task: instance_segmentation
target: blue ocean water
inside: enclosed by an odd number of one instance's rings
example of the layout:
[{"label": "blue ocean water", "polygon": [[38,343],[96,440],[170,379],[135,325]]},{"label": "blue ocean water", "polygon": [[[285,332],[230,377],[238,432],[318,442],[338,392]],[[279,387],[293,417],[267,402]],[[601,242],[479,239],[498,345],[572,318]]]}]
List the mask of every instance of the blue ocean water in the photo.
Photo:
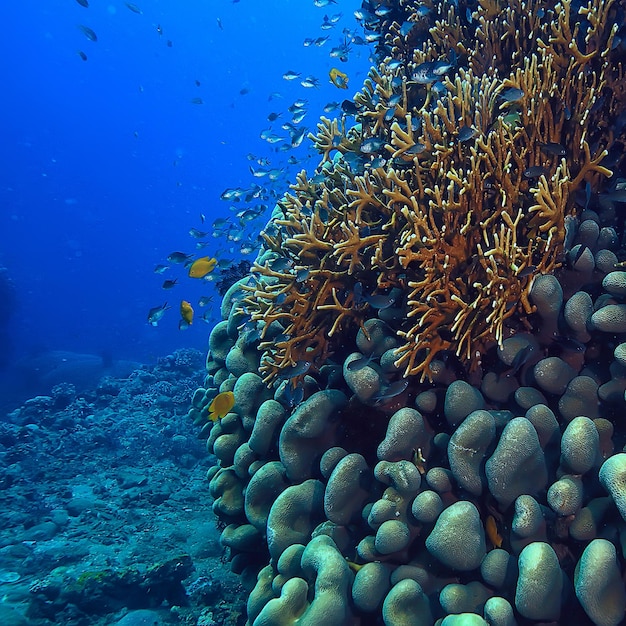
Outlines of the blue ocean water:
[{"label": "blue ocean water", "polygon": [[[62,0],[25,0],[4,6],[4,33],[0,41],[0,54],[3,58],[2,137],[0,144],[0,264],[3,283],[12,286],[0,295],[5,321],[1,350],[4,380],[14,374],[14,366],[53,352],[106,355],[108,359],[150,362],[181,347],[205,348],[210,327],[220,313],[214,281],[189,279],[186,267],[165,260],[173,252],[216,257],[223,267],[254,257],[252,248],[272,205],[304,166],[311,171],[318,161],[307,138],[298,148],[281,148],[291,141],[281,125],[292,118],[287,109],[298,99],[306,99],[306,115],[299,125],[313,130],[325,104],[349,98],[360,88],[370,64],[368,46],[349,42],[356,35],[363,35],[353,14],[360,0],[342,0],[318,8],[312,0],[183,0],[142,0],[134,4],[114,0]],[[179,305],[184,298],[195,308],[195,322],[188,330],[179,330]],[[219,199],[227,188],[254,190],[259,197],[233,203]],[[335,66],[349,76],[349,90],[340,90],[329,82],[329,70]],[[147,323],[148,311],[167,302],[171,308],[156,327]],[[347,61],[330,55],[332,49],[348,43]],[[260,215],[243,223],[235,215],[250,208]],[[305,87],[300,82],[309,75],[319,79],[319,87]],[[284,138],[272,144],[259,136],[264,131]],[[190,227],[208,233],[198,239],[189,236]],[[302,75],[289,82],[283,76],[290,69]],[[213,297],[214,305],[198,306],[200,297]],[[178,279],[172,290],[161,289],[163,281]],[[159,263],[169,266],[161,275],[152,271]],[[324,43],[304,40],[329,37]],[[219,279],[219,270],[207,278]]]}]

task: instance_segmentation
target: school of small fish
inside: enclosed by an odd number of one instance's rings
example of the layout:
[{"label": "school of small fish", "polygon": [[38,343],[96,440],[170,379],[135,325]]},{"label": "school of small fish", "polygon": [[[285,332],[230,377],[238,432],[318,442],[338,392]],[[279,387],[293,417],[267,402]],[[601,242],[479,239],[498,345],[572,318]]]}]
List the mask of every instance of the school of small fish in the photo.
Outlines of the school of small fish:
[{"label": "school of small fish", "polygon": [[[348,90],[350,75],[336,66],[348,61],[356,46],[366,46],[369,42],[352,28],[341,28],[342,12],[323,14],[319,25],[322,35],[303,39],[303,47],[326,49],[333,65],[326,78],[289,68],[281,74],[284,81],[304,90],[301,96],[289,102],[283,92],[273,92],[267,95],[271,108],[266,117],[269,126],[261,130],[259,136],[267,145],[267,155],[247,154],[251,181],[248,185],[223,189],[218,197],[229,206],[225,214],[208,221],[205,214],[199,213],[199,223],[189,228],[190,249],[170,252],[165,261],[154,266],[154,273],[160,276],[161,289],[182,294],[177,308],[166,303],[149,309],[147,323],[158,327],[169,309],[178,308],[178,328],[183,331],[193,325],[196,318],[212,325],[216,320],[212,308],[214,294],[200,296],[198,303],[192,303],[186,293],[185,282],[171,275],[180,265],[188,277],[201,281],[209,287],[220,281],[220,276],[236,265],[241,257],[251,257],[257,253],[263,241],[259,234],[293,176],[294,168],[301,169],[310,155],[299,150],[310,130],[305,121],[309,110],[309,100],[304,96],[307,90],[326,89]],[[193,106],[202,107],[210,100],[211,92],[203,96],[202,81],[195,79],[187,101]],[[148,7],[125,1],[124,6],[135,15],[150,19]],[[100,42],[93,27],[80,23],[78,28],[87,40],[94,43]],[[324,104],[323,111],[327,114],[337,111],[346,112],[346,104],[333,100]],[[337,0],[313,0],[314,6],[326,10],[338,4]],[[173,42],[164,38],[164,27],[159,23],[153,24],[157,35],[171,49]],[[217,31],[229,32],[229,25],[224,18],[216,16]],[[243,97],[250,92],[248,83],[241,85],[238,96]],[[90,0],[75,0],[81,7],[90,8]],[[379,146],[365,143],[361,150],[376,150]],[[80,49],[77,53],[82,61],[88,61],[88,55]],[[196,314],[194,308],[202,308],[204,312]],[[363,19],[355,13],[357,22]],[[81,13],[81,22],[87,13]]]},{"label": "school of small fish", "polygon": [[[267,154],[248,153],[250,184],[223,189],[218,197],[227,204],[228,210],[206,223],[206,214],[199,213],[199,223],[189,229],[190,251],[173,251],[167,257],[167,263],[158,263],[153,270],[161,277],[161,289],[184,293],[185,288],[177,276],[168,275],[182,265],[188,277],[204,282],[209,286],[219,281],[221,275],[235,267],[243,256],[253,258],[262,245],[261,231],[294,175],[294,168],[303,169],[309,156],[301,148],[310,128],[304,123],[310,108],[306,93],[326,87],[340,94],[349,89],[349,74],[340,69],[357,47],[365,47],[372,62],[373,58],[366,46],[375,46],[379,55],[385,46],[372,26],[392,11],[387,2],[380,0],[366,0],[353,16],[368,35],[361,36],[354,28],[339,29],[343,14],[335,11],[340,0],[305,0],[325,11],[319,25],[321,35],[304,38],[304,48],[327,50],[332,63],[326,79],[289,66],[282,74],[286,92],[302,87],[302,96],[289,101],[282,91],[268,94],[269,112],[265,115],[268,126],[260,131],[259,136],[267,146]],[[406,75],[406,84],[438,95],[445,92],[445,79],[460,62],[451,51],[447,58],[421,63]],[[362,140],[358,151],[343,155],[350,168],[360,169],[366,162],[374,168],[387,157],[382,139],[373,135]],[[499,107],[508,111],[503,117],[504,122],[512,127],[520,125],[519,105],[527,97],[522,89],[509,88],[501,91],[497,97]],[[336,112],[344,116],[354,116],[359,112],[354,100],[339,97],[322,107],[325,114]],[[626,181],[618,180],[609,192],[600,195],[598,201],[602,206],[626,201]],[[179,316],[178,329],[188,329],[194,322],[194,305],[182,297],[178,306]],[[202,108],[210,100],[211,92],[202,97],[203,84],[195,79],[187,103]],[[216,320],[212,311],[212,294],[200,296],[196,306],[204,310],[199,319],[212,325]],[[546,158],[567,157],[565,148],[557,142],[544,142],[539,146]],[[170,307],[166,302],[149,309],[147,323],[157,327]],[[549,174],[544,164],[535,164],[521,174],[530,181]],[[470,125],[457,128],[456,141],[464,143],[472,139],[478,131]],[[98,45],[99,39],[95,29],[79,22],[78,29],[89,42]],[[392,305],[382,296],[362,296],[372,306],[382,309]],[[137,3],[123,2],[126,8],[141,19],[150,18]],[[168,49],[173,47],[172,40],[165,38],[163,25],[153,22],[153,29]],[[216,29],[228,36],[231,27],[222,17],[216,16]],[[426,1],[419,8],[416,20],[426,19],[432,10]],[[400,25],[400,33],[406,37],[417,22],[411,21]],[[408,154],[420,154],[427,147],[417,141]],[[387,388],[381,396],[381,401],[404,390]],[[243,83],[237,95],[243,99],[250,91],[250,85]],[[90,0],[75,0],[84,9],[90,9]],[[76,53],[83,62],[88,61],[88,55],[81,49]],[[370,356],[351,365],[354,369],[365,365]],[[295,403],[300,389],[290,389]],[[213,252],[197,256],[206,247]],[[589,205],[588,195],[580,204]],[[221,410],[216,409],[215,416],[222,417]],[[80,22],[88,14],[81,11]],[[400,68],[402,61],[391,61]],[[313,174],[312,181],[323,174]],[[471,21],[471,12],[465,17]]]}]

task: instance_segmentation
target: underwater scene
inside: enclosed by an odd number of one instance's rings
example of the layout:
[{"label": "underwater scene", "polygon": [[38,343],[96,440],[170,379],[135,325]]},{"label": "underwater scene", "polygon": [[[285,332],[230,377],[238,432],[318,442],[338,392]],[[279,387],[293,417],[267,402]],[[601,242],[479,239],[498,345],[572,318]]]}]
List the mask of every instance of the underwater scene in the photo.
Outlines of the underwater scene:
[{"label": "underwater scene", "polygon": [[28,0],[5,7],[2,163],[0,233],[0,625],[89,626],[480,626],[577,625],[618,626],[626,617],[626,0],[140,0]]}]

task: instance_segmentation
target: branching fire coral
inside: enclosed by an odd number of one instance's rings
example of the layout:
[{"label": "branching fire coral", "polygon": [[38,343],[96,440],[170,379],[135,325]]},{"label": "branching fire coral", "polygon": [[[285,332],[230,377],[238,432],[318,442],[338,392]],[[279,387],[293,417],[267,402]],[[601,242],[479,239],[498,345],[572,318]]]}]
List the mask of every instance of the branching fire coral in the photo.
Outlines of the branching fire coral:
[{"label": "branching fire coral", "polygon": [[[534,310],[528,296],[534,277],[558,271],[564,256],[566,217],[577,215],[576,192],[588,185],[596,190],[612,172],[602,164],[610,144],[624,141],[623,124],[618,137],[606,121],[624,110],[625,89],[619,87],[623,66],[611,62],[614,34],[611,19],[618,2],[592,0],[576,14],[569,0],[563,0],[552,10],[533,0],[522,10],[518,2],[480,0],[470,22],[455,15],[454,2],[434,3],[433,25],[422,47],[406,43],[413,35],[395,21],[387,27],[386,54],[354,99],[357,124],[322,118],[313,142],[323,158],[313,179],[302,172],[277,209],[266,237],[267,251],[252,269],[257,278],[241,306],[262,329],[262,371],[268,384],[299,362],[320,363],[343,346],[334,341],[337,331],[362,328],[365,320],[390,307],[395,313],[384,316],[400,338],[395,365],[406,376],[430,377],[430,364],[445,352],[453,353],[469,371],[479,368],[485,351],[519,329],[532,328]],[[416,19],[418,3],[403,2],[406,17]],[[389,305],[382,308],[374,296],[389,296]],[[464,44],[476,36],[479,47]]]}]

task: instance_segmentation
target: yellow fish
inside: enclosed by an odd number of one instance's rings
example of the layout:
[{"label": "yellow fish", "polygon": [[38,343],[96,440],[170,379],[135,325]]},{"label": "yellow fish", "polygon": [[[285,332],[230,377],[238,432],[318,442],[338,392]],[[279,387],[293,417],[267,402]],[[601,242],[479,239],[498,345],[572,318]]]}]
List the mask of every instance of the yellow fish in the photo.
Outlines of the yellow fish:
[{"label": "yellow fish", "polygon": [[214,422],[219,418],[223,418],[233,407],[235,403],[235,397],[233,391],[226,391],[218,394],[213,400],[209,406],[209,419]]},{"label": "yellow fish", "polygon": [[502,546],[503,540],[500,534],[499,534],[495,518],[491,515],[489,515],[486,520],[485,526],[487,535],[492,544],[497,548],[499,548]]},{"label": "yellow fish", "polygon": [[352,569],[356,574],[363,566],[363,564],[358,564],[354,562],[349,560],[346,557],[346,561],[350,569]]},{"label": "yellow fish", "polygon": [[346,74],[335,68],[332,68],[329,73],[330,81],[335,87],[342,89],[348,89],[348,77]]},{"label": "yellow fish", "polygon": [[214,270],[218,263],[217,259],[213,258],[207,256],[200,258],[193,262],[189,269],[188,276],[194,278],[202,278]]},{"label": "yellow fish", "polygon": [[180,306],[180,313],[183,320],[189,325],[191,325],[193,321],[194,311],[191,305],[188,301],[182,300]]}]

